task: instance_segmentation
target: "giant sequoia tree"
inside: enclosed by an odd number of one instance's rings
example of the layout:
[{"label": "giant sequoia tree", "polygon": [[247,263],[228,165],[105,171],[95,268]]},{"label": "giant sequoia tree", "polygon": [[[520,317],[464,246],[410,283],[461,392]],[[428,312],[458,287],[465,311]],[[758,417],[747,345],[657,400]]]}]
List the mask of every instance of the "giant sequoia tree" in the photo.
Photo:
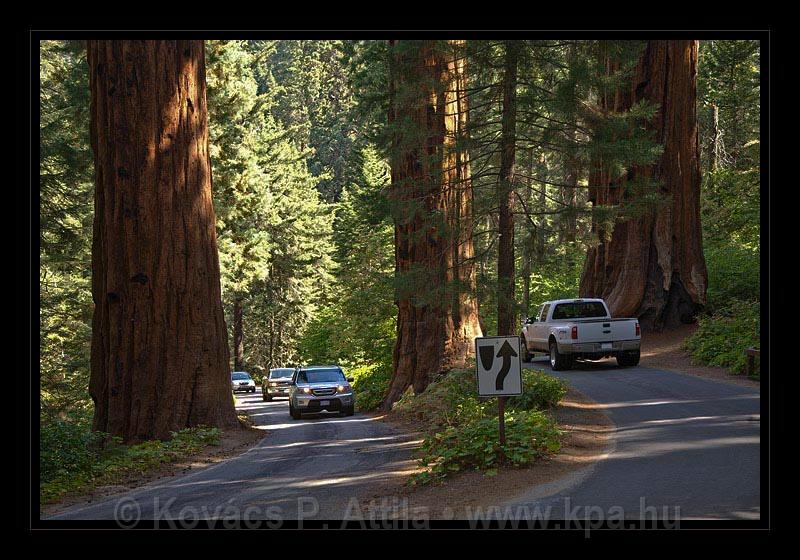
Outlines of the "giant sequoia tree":
[{"label": "giant sequoia tree", "polygon": [[504,73],[502,85],[503,97],[499,179],[497,185],[499,212],[498,271],[497,298],[498,302],[497,335],[509,335],[514,333],[517,327],[516,323],[514,239],[514,172],[516,153],[516,142],[517,66],[521,46],[519,41],[504,41],[505,56],[504,61]]},{"label": "giant sequoia tree", "polygon": [[[605,298],[614,315],[639,317],[645,326],[656,328],[690,322],[705,302],[707,275],[702,249],[700,221],[700,157],[696,106],[698,41],[649,41],[627,86],[606,93],[599,99],[602,112],[626,111],[643,102],[658,104],[658,111],[648,125],[663,147],[663,153],[655,164],[635,166],[619,178],[600,160],[595,159],[590,181],[590,199],[596,206],[618,205],[637,195],[643,185],[655,183],[666,203],[619,222],[610,234],[600,222],[592,225],[602,243],[589,250],[580,285],[580,296]],[[612,71],[617,63],[610,54],[605,56],[607,68]]]},{"label": "giant sequoia tree", "polygon": [[433,375],[464,363],[471,352],[474,338],[480,335],[475,294],[474,250],[472,244],[472,189],[468,155],[463,143],[467,114],[465,87],[465,66],[461,42],[414,41],[392,41],[390,45],[390,101],[389,118],[392,140],[390,159],[392,185],[390,195],[395,223],[396,302],[398,308],[397,337],[394,353],[394,373],[385,404],[389,408],[410,385],[417,394],[425,389]]},{"label": "giant sequoia tree", "polygon": [[204,46],[202,41],[89,41],[88,46],[91,98],[91,141],[95,156],[96,189],[92,256],[94,312],[92,334],[90,393],[95,404],[94,429],[121,436],[127,441],[169,437],[171,431],[195,425],[225,426],[237,424],[229,384],[229,357],[221,299],[214,212],[212,206],[205,82]]}]

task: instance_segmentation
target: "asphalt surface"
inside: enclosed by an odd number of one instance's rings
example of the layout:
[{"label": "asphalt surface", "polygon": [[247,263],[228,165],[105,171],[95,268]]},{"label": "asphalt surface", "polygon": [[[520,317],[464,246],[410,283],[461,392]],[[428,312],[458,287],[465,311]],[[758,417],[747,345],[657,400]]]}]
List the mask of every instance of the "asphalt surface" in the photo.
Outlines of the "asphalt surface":
[{"label": "asphalt surface", "polygon": [[[573,370],[553,373],[545,357],[525,366],[544,370],[566,381],[579,391],[596,401],[617,426],[607,457],[559,482],[559,490],[544,497],[540,488],[507,504],[515,518],[594,519],[602,517],[608,520],[622,517],[637,519],[758,519],[760,515],[760,393],[752,389],[680,373],[636,367],[619,369],[613,359],[600,362],[578,362]],[[500,515],[509,515],[505,508]]]},{"label": "asphalt surface", "polygon": [[131,492],[89,505],[76,506],[48,519],[122,520],[123,524],[136,519],[181,519],[189,521],[217,519],[266,520],[280,527],[279,520],[335,519],[367,517],[368,511],[355,509],[358,502],[353,500],[373,484],[394,476],[413,465],[410,454],[414,444],[409,436],[397,432],[384,423],[359,413],[349,418],[327,413],[304,415],[301,420],[291,420],[287,398],[263,403],[259,388],[255,394],[237,394],[237,409],[246,409],[257,426],[266,430],[264,439],[242,455],[187,475],[147,485]]},{"label": "asphalt surface", "polygon": [[[552,484],[538,487],[504,505],[487,517],[553,519],[679,519],[698,518],[758,519],[760,512],[760,394],[752,389],[673,372],[642,368],[618,368],[613,360],[600,363],[578,362],[572,371],[552,372],[598,403],[616,424],[607,457]],[[75,506],[49,519],[117,519],[124,523],[137,519],[249,519],[288,520],[358,518],[355,498],[369,491],[372,484],[379,483],[413,466],[411,436],[397,432],[387,425],[362,414],[342,418],[324,413],[291,420],[286,399],[263,403],[259,390],[255,395],[237,395],[237,408],[247,409],[258,427],[265,430],[265,439],[240,456],[184,476],[157,482],[94,504]],[[549,371],[547,360],[525,365]]]}]

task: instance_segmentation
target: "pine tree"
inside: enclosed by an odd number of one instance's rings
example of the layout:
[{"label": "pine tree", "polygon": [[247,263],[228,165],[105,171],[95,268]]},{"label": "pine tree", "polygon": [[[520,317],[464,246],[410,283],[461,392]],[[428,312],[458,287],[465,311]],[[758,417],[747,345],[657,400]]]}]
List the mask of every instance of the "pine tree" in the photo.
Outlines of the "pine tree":
[{"label": "pine tree", "polygon": [[277,367],[297,359],[296,344],[312,316],[316,302],[326,293],[331,263],[327,255],[333,212],[322,201],[314,187],[318,179],[308,171],[306,162],[309,152],[301,150],[293,141],[291,132],[274,115],[278,94],[284,92],[264,64],[277,45],[269,42],[211,41],[208,50],[212,160],[215,172],[215,195],[219,216],[217,226],[219,232],[224,294],[232,321],[235,367]]},{"label": "pine tree", "polygon": [[85,53],[85,43],[80,41],[41,41],[40,46],[40,121],[39,233],[40,401],[43,420],[74,418],[90,414],[91,401],[86,393],[89,377],[92,302],[91,297],[91,235],[93,211],[92,153],[89,137],[89,81]]}]

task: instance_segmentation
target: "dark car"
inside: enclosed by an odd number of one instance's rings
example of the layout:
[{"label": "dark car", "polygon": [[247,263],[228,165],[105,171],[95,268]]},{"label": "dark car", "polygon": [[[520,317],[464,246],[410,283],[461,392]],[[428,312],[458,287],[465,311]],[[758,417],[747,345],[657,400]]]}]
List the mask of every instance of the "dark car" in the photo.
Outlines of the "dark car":
[{"label": "dark car", "polygon": [[264,401],[270,401],[275,397],[283,396],[288,398],[290,394],[290,388],[295,368],[274,368],[269,371],[268,376],[262,381],[262,397]]},{"label": "dark car", "polygon": [[353,379],[345,377],[343,370],[338,366],[309,366],[296,369],[290,391],[290,414],[293,419],[300,419],[303,413],[314,413],[324,411],[339,412],[340,416],[352,416],[354,412],[355,398],[350,383]]}]

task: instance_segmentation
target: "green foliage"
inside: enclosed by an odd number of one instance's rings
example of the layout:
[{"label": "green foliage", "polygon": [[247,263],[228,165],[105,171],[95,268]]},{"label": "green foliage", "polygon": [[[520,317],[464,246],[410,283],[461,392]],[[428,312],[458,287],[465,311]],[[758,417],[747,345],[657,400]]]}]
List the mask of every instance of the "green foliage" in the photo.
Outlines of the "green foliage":
[{"label": "green foliage", "polygon": [[288,131],[294,143],[303,149],[309,149],[307,161],[310,172],[317,177],[316,187],[323,200],[330,202],[338,201],[344,189],[352,179],[351,155],[360,145],[358,134],[361,116],[353,111],[355,100],[344,53],[346,40],[290,40],[276,42],[265,59],[268,71],[274,78],[274,86],[281,91],[271,112]]},{"label": "green foliage", "polygon": [[751,247],[730,241],[726,243],[711,240],[705,244],[704,251],[708,273],[708,284],[707,301],[709,311],[713,312],[718,309],[723,308],[736,301],[758,301],[760,297],[760,246]]},{"label": "green foliage", "polygon": [[698,330],[685,342],[686,349],[691,352],[694,359],[702,364],[727,368],[738,375],[745,372],[747,360],[745,352],[748,347],[760,347],[760,305],[758,301],[752,302],[732,300],[726,307],[718,309],[713,315],[700,317]]},{"label": "green foliage", "polygon": [[335,279],[330,286],[331,296],[311,320],[303,338],[297,346],[303,363],[340,363],[344,365],[379,366],[384,370],[391,367],[395,333],[396,310],[393,299],[394,258],[393,243],[393,231],[383,197],[383,190],[388,182],[388,169],[373,147],[368,146],[353,155],[353,163],[360,171],[352,171],[353,181],[343,191],[336,212],[334,224],[333,275]]},{"label": "green foliage", "polygon": [[505,461],[515,467],[527,466],[540,456],[558,451],[560,447],[560,433],[553,420],[538,410],[514,410],[506,413],[505,425],[506,437],[506,446],[499,445],[499,428],[497,418],[481,417],[464,424],[447,426],[444,430],[425,439],[422,446],[423,457],[420,464],[429,468],[410,479],[412,484],[424,484],[467,469],[486,470],[491,474]]},{"label": "green foliage", "polygon": [[207,46],[209,119],[223,293],[229,326],[233,330],[232,311],[235,300],[242,302],[245,360],[248,368],[285,366],[298,360],[296,345],[314,316],[318,302],[326,296],[331,281],[330,238],[334,209],[321,201],[316,185],[321,178],[308,170],[309,151],[294,137],[292,129],[273,114],[280,102],[280,88],[262,61],[275,53],[275,45],[270,42],[209,41]]},{"label": "green foliage", "polygon": [[377,409],[381,404],[388,390],[391,378],[392,372],[391,364],[366,364],[347,369],[347,375],[354,378],[352,385],[356,395],[356,406],[359,411],[371,411]]},{"label": "green foliage", "polygon": [[100,432],[93,432],[84,424],[59,420],[43,425],[40,434],[39,464],[41,480],[47,480],[67,476],[71,473],[80,473],[89,472],[100,456],[106,435]]},{"label": "green foliage", "polygon": [[[728,368],[735,373],[744,373],[746,364],[745,349],[759,345],[760,321],[760,129],[760,49],[758,41],[730,40],[701,41],[699,59],[698,85],[701,150],[704,170],[701,205],[705,257],[708,271],[707,314],[700,318],[698,330],[686,342],[686,347],[698,363]],[[713,106],[718,110],[717,126],[715,131],[713,117]]]},{"label": "green foliage", "polygon": [[[475,369],[455,369],[435,380],[418,396],[408,390],[393,407],[392,414],[412,420],[428,432],[422,446],[421,465],[427,469],[412,479],[412,483],[426,483],[443,477],[450,473],[470,468],[494,470],[501,462],[499,441],[496,399],[480,399],[475,391]],[[508,398],[506,414],[506,445],[503,451],[509,464],[519,466],[528,464],[540,455],[558,450],[560,434],[555,423],[543,410],[556,405],[567,391],[562,381],[538,371],[526,370],[523,375],[523,395]]]},{"label": "green foliage", "polygon": [[88,67],[86,63],[84,41],[41,41],[40,46],[40,201],[39,216],[40,228],[39,313],[40,335],[39,358],[41,415],[44,422],[60,419],[76,418],[92,411],[88,392],[92,306],[90,274],[93,209],[93,165],[89,134],[89,104]]},{"label": "green foliage", "polygon": [[537,370],[527,369],[523,371],[523,395],[508,397],[507,407],[520,410],[544,410],[555,406],[566,394],[567,388],[563,381]]},{"label": "green foliage", "polygon": [[173,433],[168,441],[154,440],[128,446],[121,444],[119,438],[111,438],[100,432],[92,432],[86,424],[58,421],[42,426],[40,437],[40,495],[42,503],[54,501],[68,493],[85,491],[93,487],[119,483],[125,475],[144,473],[163,464],[177,461],[193,455],[209,445],[218,445],[221,434],[219,428],[197,427],[184,429]]},{"label": "green foliage", "polygon": [[716,156],[720,166],[740,169],[757,168],[759,161],[758,143],[760,135],[760,44],[758,40],[710,40],[700,42],[698,73],[698,95],[699,99],[698,116],[700,120],[702,148],[701,153],[705,168],[709,168],[712,155],[712,129],[713,125],[711,106],[716,105],[719,111],[719,135],[716,148]]}]

